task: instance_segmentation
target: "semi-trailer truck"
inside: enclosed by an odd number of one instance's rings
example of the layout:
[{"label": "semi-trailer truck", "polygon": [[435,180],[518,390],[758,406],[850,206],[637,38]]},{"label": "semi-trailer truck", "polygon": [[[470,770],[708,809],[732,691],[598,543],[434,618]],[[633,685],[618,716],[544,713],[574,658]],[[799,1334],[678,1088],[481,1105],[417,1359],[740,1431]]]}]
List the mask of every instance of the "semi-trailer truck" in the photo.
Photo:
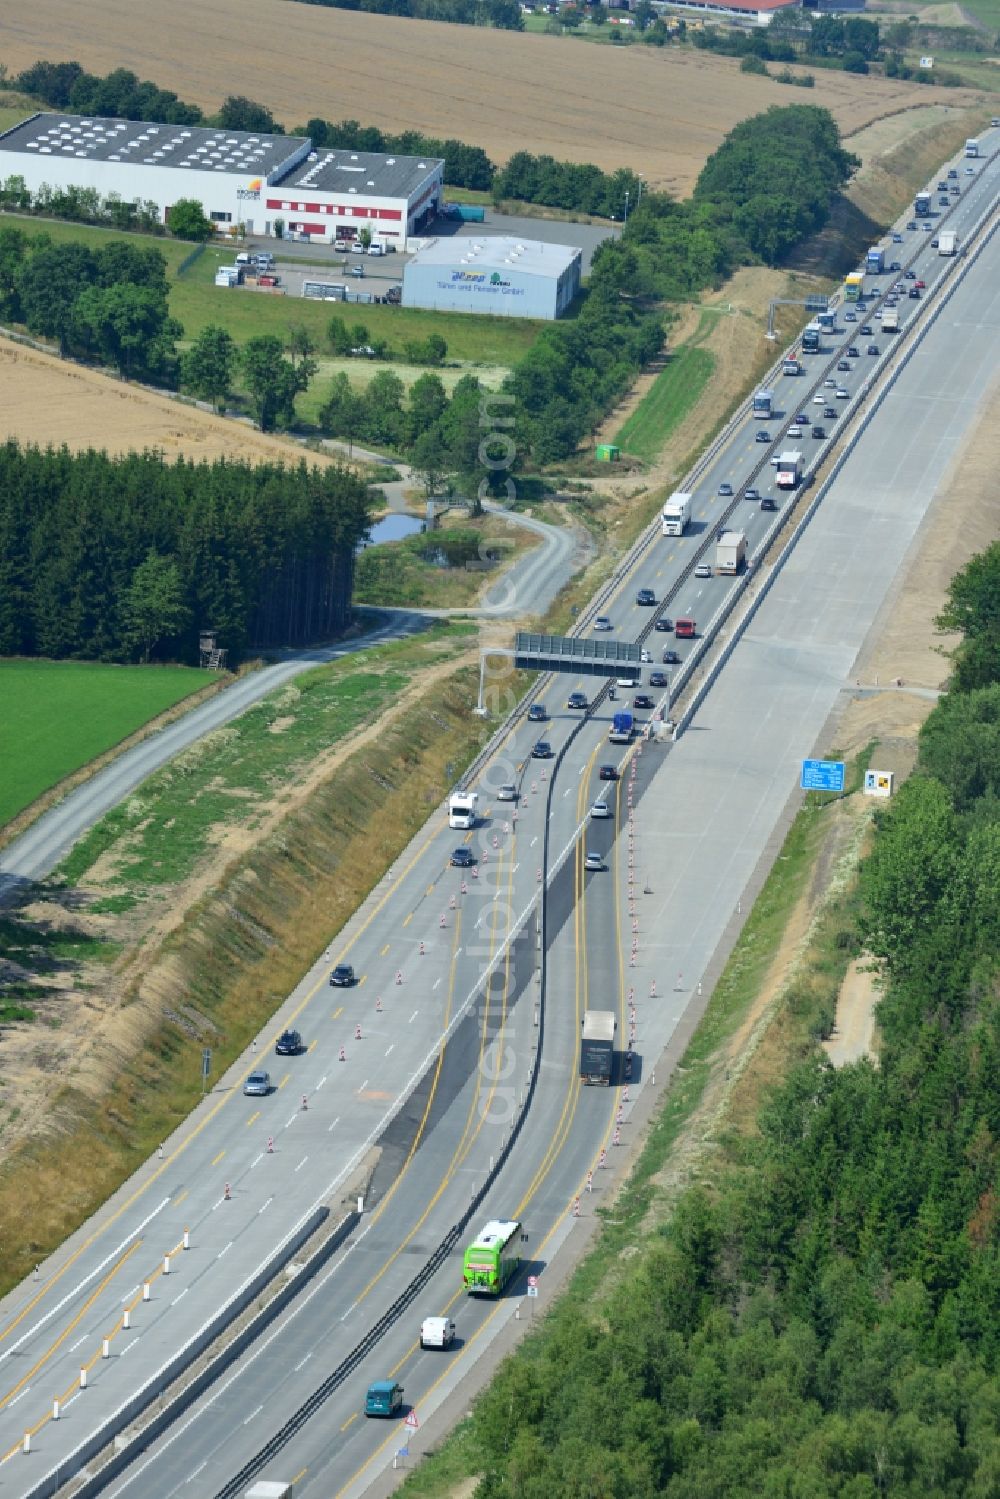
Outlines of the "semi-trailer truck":
[{"label": "semi-trailer truck", "polygon": [[746,534],[741,531],[724,531],[717,537],[715,570],[718,575],[734,575],[740,572],[745,560],[746,552]]},{"label": "semi-trailer truck", "polygon": [[846,302],[856,302],[860,300],[864,289],[864,272],[857,271],[848,274],[845,279],[844,286],[844,294]]},{"label": "semi-trailer truck", "polygon": [[914,202],[915,215],[918,217],[925,217],[930,215],[931,211],[932,197],[929,192],[921,192],[916,195]]},{"label": "semi-trailer truck", "polygon": [[881,246],[869,248],[866,258],[866,272],[870,275],[881,275],[885,268],[885,255],[884,250]]},{"label": "semi-trailer truck", "polygon": [[634,718],[631,711],[624,710],[616,712],[613,716],[612,725],[609,735],[609,741],[616,743],[623,743],[627,744],[631,742],[634,725]]},{"label": "semi-trailer truck", "polygon": [[478,800],[478,793],[458,791],[452,794],[449,800],[449,827],[453,829],[470,829],[476,826],[476,811]]},{"label": "semi-trailer truck", "polygon": [[899,321],[898,310],[894,308],[884,308],[881,313],[881,328],[883,333],[897,333],[899,330]]},{"label": "semi-trailer truck", "polygon": [[938,254],[944,256],[952,256],[956,254],[957,244],[957,232],[953,230],[943,230],[939,232],[938,245]]},{"label": "semi-trailer truck", "polygon": [[801,475],[801,467],[802,453],[796,450],[788,450],[780,454],[777,466],[776,481],[777,487],[786,489],[794,488],[798,485]]},{"label": "semi-trailer truck", "polygon": [[669,498],[662,508],[662,534],[666,536],[678,536],[683,534],[690,518],[691,513],[692,497],[690,493],[675,492]]},{"label": "semi-trailer truck", "polygon": [[613,1011],[593,1011],[587,1010],[583,1020],[580,1059],[580,1079],[585,1084],[610,1085],[613,1070],[614,1040],[616,1029],[616,1018]]}]

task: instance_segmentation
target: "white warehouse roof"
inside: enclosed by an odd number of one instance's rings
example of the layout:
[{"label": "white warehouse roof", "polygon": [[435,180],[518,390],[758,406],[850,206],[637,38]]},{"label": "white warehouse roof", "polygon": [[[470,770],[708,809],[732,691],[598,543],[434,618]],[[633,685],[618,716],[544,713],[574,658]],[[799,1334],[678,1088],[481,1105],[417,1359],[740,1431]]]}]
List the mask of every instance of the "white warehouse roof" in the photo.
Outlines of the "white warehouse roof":
[{"label": "white warehouse roof", "polygon": [[557,277],[582,256],[578,247],[515,238],[510,236],[484,236],[473,239],[441,237],[426,240],[408,264],[414,266],[468,266],[480,271],[503,271],[515,268],[523,274]]},{"label": "white warehouse roof", "polygon": [[92,118],[43,111],[0,134],[0,150],[42,158],[48,157],[207,170],[243,176],[249,173],[267,180],[297,164],[308,144],[304,138],[194,126],[147,123],[110,118]]}]

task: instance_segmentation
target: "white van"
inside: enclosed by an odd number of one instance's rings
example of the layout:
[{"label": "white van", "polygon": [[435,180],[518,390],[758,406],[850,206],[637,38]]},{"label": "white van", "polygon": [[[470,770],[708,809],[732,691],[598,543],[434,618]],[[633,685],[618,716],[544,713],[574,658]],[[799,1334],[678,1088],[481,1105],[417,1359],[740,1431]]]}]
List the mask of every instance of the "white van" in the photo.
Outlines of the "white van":
[{"label": "white van", "polygon": [[453,1344],[456,1334],[456,1324],[448,1318],[435,1316],[426,1318],[422,1322],[420,1334],[420,1346],[424,1349],[433,1348],[446,1349]]},{"label": "white van", "polygon": [[385,252],[384,246],[380,243],[372,243],[369,247],[367,253],[372,256],[382,256]]},{"label": "white van", "polygon": [[237,254],[235,262],[237,266],[244,267],[249,267],[253,258],[250,253],[245,251]]}]

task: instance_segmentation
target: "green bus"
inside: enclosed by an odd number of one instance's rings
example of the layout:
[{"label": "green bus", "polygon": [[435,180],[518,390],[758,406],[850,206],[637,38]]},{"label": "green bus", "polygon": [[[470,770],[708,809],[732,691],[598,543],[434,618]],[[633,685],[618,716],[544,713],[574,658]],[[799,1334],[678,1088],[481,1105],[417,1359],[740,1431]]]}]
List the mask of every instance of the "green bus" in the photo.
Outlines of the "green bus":
[{"label": "green bus", "polygon": [[500,1295],[521,1264],[520,1249],[522,1229],[519,1220],[491,1220],[485,1224],[473,1243],[466,1247],[463,1266],[463,1285],[470,1294]]}]

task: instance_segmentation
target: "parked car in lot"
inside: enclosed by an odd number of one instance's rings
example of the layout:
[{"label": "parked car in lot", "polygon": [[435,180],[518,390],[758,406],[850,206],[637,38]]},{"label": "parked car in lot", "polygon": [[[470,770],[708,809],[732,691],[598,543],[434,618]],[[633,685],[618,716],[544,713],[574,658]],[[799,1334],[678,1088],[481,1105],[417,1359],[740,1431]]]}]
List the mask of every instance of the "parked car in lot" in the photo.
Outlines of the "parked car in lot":
[{"label": "parked car in lot", "polygon": [[453,867],[460,868],[472,868],[477,862],[474,854],[471,849],[466,846],[461,846],[453,850],[450,859],[450,863]]},{"label": "parked car in lot", "polygon": [[355,981],[355,974],[352,964],[340,963],[335,966],[330,975],[329,984],[335,987],[351,987]]},{"label": "parked car in lot", "polygon": [[291,1029],[282,1032],[276,1041],[275,1050],[276,1054],[282,1056],[296,1056],[304,1049],[301,1035],[297,1030]]},{"label": "parked car in lot", "polygon": [[249,1074],[244,1084],[243,1090],[244,1096],[257,1097],[268,1096],[271,1091],[271,1082],[269,1073],[264,1070],[255,1070]]},{"label": "parked car in lot", "polygon": [[545,740],[538,740],[532,747],[530,756],[534,759],[547,759],[552,757],[552,748],[550,743]]}]

